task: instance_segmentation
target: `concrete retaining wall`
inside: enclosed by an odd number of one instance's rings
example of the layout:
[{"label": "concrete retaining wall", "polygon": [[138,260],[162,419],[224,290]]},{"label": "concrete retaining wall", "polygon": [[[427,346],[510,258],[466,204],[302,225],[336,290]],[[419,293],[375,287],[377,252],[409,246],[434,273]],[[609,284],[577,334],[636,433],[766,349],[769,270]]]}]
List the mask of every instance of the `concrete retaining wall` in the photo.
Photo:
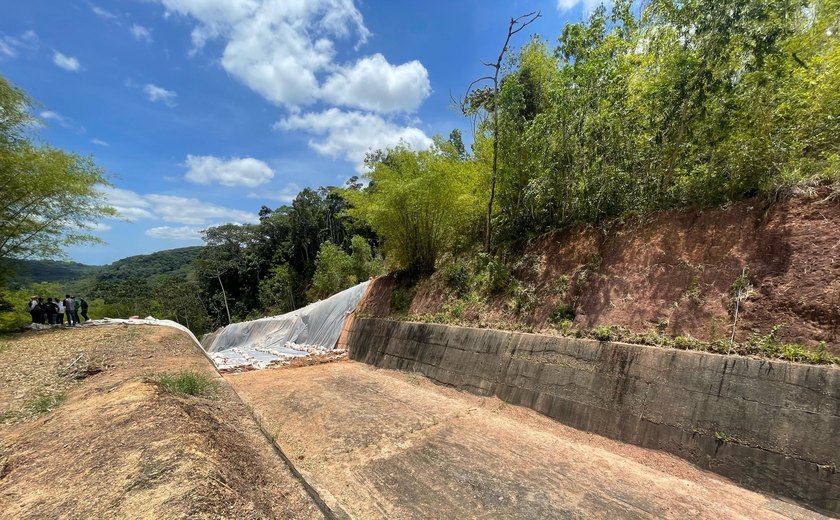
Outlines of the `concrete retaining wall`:
[{"label": "concrete retaining wall", "polygon": [[641,446],[667,451],[749,487],[789,497],[815,508],[838,515],[840,507],[840,369],[688,351],[509,332],[361,318],[355,318],[348,340],[352,359],[385,368],[419,372],[437,382],[480,395],[494,395],[507,402],[528,407],[568,425]]}]

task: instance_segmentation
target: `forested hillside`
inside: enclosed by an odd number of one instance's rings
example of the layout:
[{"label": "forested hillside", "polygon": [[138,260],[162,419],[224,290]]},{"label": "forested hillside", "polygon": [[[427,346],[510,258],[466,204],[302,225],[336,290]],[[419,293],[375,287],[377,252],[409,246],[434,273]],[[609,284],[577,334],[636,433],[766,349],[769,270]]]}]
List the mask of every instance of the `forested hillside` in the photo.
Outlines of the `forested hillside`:
[{"label": "forested hillside", "polygon": [[19,289],[37,282],[68,282],[93,276],[100,270],[100,266],[94,266],[73,262],[50,260],[10,260],[5,262],[6,270],[14,274],[9,282],[9,286],[14,289]]},{"label": "forested hillside", "polygon": [[30,317],[25,311],[25,304],[33,294],[45,297],[62,297],[68,293],[84,297],[91,302],[91,316],[96,317],[112,316],[122,317],[153,308],[150,304],[155,301],[152,295],[153,288],[173,283],[182,283],[192,278],[191,264],[202,250],[202,245],[156,252],[151,254],[128,257],[104,266],[91,266],[74,262],[43,260],[13,260],[6,263],[8,272],[15,273],[2,295],[8,302],[10,311],[0,321],[0,327],[13,328],[25,324]]}]

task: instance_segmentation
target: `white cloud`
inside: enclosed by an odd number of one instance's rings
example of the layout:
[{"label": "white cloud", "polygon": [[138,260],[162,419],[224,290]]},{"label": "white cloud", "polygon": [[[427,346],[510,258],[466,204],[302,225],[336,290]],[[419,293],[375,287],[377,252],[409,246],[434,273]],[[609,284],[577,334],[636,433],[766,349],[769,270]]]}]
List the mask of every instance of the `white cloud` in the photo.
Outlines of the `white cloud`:
[{"label": "white cloud", "polygon": [[72,122],[67,118],[53,111],[45,110],[40,112],[40,117],[45,120],[50,121],[54,121],[61,126],[65,128],[72,128]]},{"label": "white cloud", "polygon": [[313,0],[307,1],[269,0],[158,0],[170,12],[194,18],[198,22],[191,35],[196,50],[202,48],[207,41],[218,38],[226,41],[221,59],[222,67],[236,78],[271,102],[292,107],[304,105],[317,101],[320,84],[319,76],[335,69],[335,40],[355,37],[358,44],[364,43],[370,34],[352,0]]},{"label": "white cloud", "polygon": [[80,63],[76,57],[67,56],[59,52],[54,50],[53,59],[53,63],[60,68],[69,71],[74,72],[78,71],[81,67]]},{"label": "white cloud", "polygon": [[139,41],[144,41],[148,43],[153,42],[150,29],[140,25],[135,24],[128,28],[133,37]]},{"label": "white cloud", "polygon": [[603,4],[609,7],[613,2],[610,0],[557,0],[556,7],[558,11],[563,12],[571,10],[582,4],[584,13],[592,13],[599,5]]},{"label": "white cloud", "polygon": [[169,195],[150,194],[143,197],[153,205],[155,216],[163,221],[195,226],[205,225],[211,222],[224,222],[251,223],[259,221],[257,215],[244,211],[226,208],[192,198]]},{"label": "white cloud", "polygon": [[131,222],[143,218],[152,218],[151,208],[151,204],[140,195],[131,191],[114,187],[109,187],[102,190],[108,204],[116,209],[118,213],[118,217]]},{"label": "white cloud", "polygon": [[103,189],[107,203],[118,211],[118,218],[131,222],[142,219],[155,220],[187,226],[197,227],[200,229],[224,223],[258,223],[258,216],[249,212],[228,208],[205,202],[195,198],[161,194],[151,194],[141,195],[129,190],[113,187]]},{"label": "white cloud", "polygon": [[0,32],[0,61],[4,58],[12,59],[17,58],[21,50],[25,50],[34,51],[38,49],[40,45],[40,41],[38,36],[33,30],[29,30],[18,36],[11,36]]},{"label": "white cloud", "polygon": [[322,112],[291,115],[275,124],[275,128],[286,130],[302,130],[324,137],[320,140],[309,140],[309,146],[321,154],[333,157],[341,157],[354,163],[360,172],[364,169],[363,160],[367,152],[392,147],[404,141],[413,149],[420,150],[430,147],[432,142],[421,129],[413,127],[403,127],[388,121],[377,115],[353,111],[346,112],[333,108]]},{"label": "white cloud", "polygon": [[[402,139],[417,149],[427,148],[432,142],[420,129],[397,124],[376,114],[414,113],[432,92],[428,70],[417,60],[394,66],[381,54],[364,57],[345,65],[336,64],[336,47],[339,40],[353,39],[358,47],[371,36],[353,0],[157,0],[166,10],[165,16],[181,15],[197,22],[192,32],[193,52],[199,52],[210,40],[221,40],[223,48],[220,60],[222,67],[235,78],[271,102],[288,108],[292,115],[280,121],[276,127],[288,130],[304,130],[322,138],[310,140],[310,147],[322,154],[351,160],[361,170],[365,152],[398,144]],[[300,114],[300,108],[315,103],[357,109],[344,111],[334,107],[318,113]]]},{"label": "white cloud", "polygon": [[265,162],[252,158],[233,158],[227,159],[210,156],[198,156],[188,155],[186,162],[188,169],[185,177],[188,181],[200,184],[208,184],[215,182],[225,186],[240,186],[255,187],[271,180],[274,176],[274,172]]},{"label": "white cloud", "polygon": [[17,50],[8,42],[4,38],[0,38],[0,57],[13,58],[17,57]]},{"label": "white cloud", "polygon": [[83,226],[87,229],[93,231],[97,231],[102,232],[111,230],[113,228],[110,225],[98,222],[93,223],[89,223]]},{"label": "white cloud", "polygon": [[178,240],[201,240],[201,234],[202,228],[198,227],[183,226],[177,227],[161,226],[148,229],[145,231],[145,235],[155,238]]},{"label": "white cloud", "polygon": [[272,200],[278,201],[286,204],[290,203],[295,199],[302,189],[297,183],[289,183],[278,192],[266,191],[262,193],[258,193],[252,192],[247,194],[247,198],[253,199]]},{"label": "white cloud", "polygon": [[108,20],[113,20],[118,18],[118,14],[109,11],[94,4],[89,4],[92,11],[98,16],[103,19]]},{"label": "white cloud", "polygon": [[91,144],[92,143],[100,146],[107,147],[111,145],[107,142],[102,140],[95,138],[91,140]]},{"label": "white cloud", "polygon": [[150,102],[163,102],[166,106],[172,107],[176,105],[175,100],[177,96],[177,93],[158,86],[153,84],[146,84],[143,89]]},{"label": "white cloud", "polygon": [[343,67],[328,77],[321,90],[322,97],[332,103],[381,112],[412,112],[417,110],[424,99],[430,95],[431,89],[427,69],[417,60],[396,66],[391,65],[380,53],[359,60],[352,67]]}]

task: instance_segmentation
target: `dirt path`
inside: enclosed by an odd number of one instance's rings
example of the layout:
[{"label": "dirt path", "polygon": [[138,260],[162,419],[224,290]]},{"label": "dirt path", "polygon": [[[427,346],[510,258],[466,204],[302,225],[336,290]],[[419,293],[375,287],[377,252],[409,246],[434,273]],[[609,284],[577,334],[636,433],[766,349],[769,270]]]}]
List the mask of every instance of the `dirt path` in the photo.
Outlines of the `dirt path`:
[{"label": "dirt path", "polygon": [[350,517],[361,518],[749,518],[824,518],[817,514],[767,496],[739,488],[731,482],[664,453],[642,449],[572,429],[526,409],[509,406],[494,398],[481,398],[431,384],[419,375],[380,370],[348,360],[324,365],[268,370],[226,376],[313,486],[334,500]]},{"label": "dirt path", "polygon": [[[168,328],[134,325],[68,329],[0,337],[0,518],[322,518],[319,510],[273,450],[231,388],[222,381],[186,335]],[[188,370],[201,372],[221,383],[215,397],[180,396],[164,392],[155,382],[155,373],[177,373]]]}]

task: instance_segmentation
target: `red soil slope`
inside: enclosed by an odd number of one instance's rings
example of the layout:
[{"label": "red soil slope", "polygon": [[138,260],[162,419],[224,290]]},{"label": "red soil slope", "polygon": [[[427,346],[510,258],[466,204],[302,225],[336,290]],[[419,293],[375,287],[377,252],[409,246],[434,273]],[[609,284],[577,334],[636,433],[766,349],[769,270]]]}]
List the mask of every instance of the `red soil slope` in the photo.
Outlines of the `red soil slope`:
[{"label": "red soil slope", "polygon": [[[673,336],[687,334],[707,340],[729,337],[733,320],[732,285],[746,267],[754,291],[740,308],[737,337],[744,340],[752,332],[766,334],[776,325],[780,326],[779,339],[815,346],[824,341],[832,352],[840,353],[840,202],[823,197],[800,197],[770,204],[755,198],[717,209],[701,211],[673,211],[608,223],[600,227],[586,226],[552,233],[535,240],[527,249],[515,272],[524,285],[533,289],[534,306],[517,318],[505,309],[506,301],[491,302],[485,313],[493,316],[471,316],[478,321],[498,319],[521,322],[537,329],[552,328],[549,318],[561,304],[572,304],[579,326],[619,325],[638,332],[655,329]],[[421,283],[411,306],[411,313],[436,313],[451,297],[441,283],[433,280]],[[368,302],[372,314],[382,315],[382,304],[389,301],[393,280],[378,281],[376,304]]]}]

